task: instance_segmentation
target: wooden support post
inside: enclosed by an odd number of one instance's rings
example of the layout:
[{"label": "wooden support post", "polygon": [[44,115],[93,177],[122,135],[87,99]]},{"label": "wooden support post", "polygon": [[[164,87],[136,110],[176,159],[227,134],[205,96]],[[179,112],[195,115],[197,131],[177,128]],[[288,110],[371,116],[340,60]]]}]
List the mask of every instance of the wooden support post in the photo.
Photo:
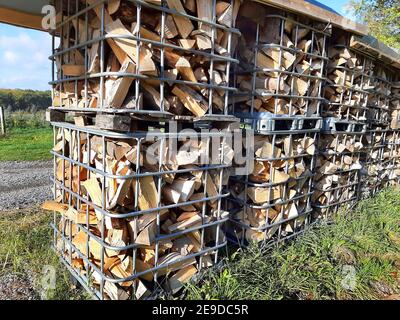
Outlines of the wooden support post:
[{"label": "wooden support post", "polygon": [[55,110],[46,110],[46,121],[49,122],[65,122],[65,119],[66,113],[61,111]]},{"label": "wooden support post", "polygon": [[0,133],[1,135],[5,135],[6,133],[6,127],[5,118],[4,109],[1,105],[0,108]]},{"label": "wooden support post", "polygon": [[103,114],[97,114],[96,116],[95,123],[96,127],[100,129],[107,130],[122,131],[129,132],[131,129],[131,119],[130,117],[125,115]]}]

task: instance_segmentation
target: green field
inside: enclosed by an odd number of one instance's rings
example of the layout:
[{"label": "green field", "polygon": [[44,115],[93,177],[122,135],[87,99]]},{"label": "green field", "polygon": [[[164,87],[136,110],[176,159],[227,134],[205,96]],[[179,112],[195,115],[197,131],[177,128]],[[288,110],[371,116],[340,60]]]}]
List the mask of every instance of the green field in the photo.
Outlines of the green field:
[{"label": "green field", "polygon": [[44,160],[51,159],[50,151],[53,145],[53,135],[51,127],[29,128],[12,128],[8,130],[6,136],[2,137],[0,135],[0,161],[21,161]]},{"label": "green field", "polygon": [[[274,299],[400,299],[400,189],[386,189],[373,198],[361,202],[351,215],[336,217],[332,225],[322,224],[304,234],[288,244],[271,250],[264,249],[254,246],[248,249],[230,248],[230,254],[224,257],[220,267],[203,271],[202,281],[187,284],[184,293],[185,299]],[[57,282],[56,289],[47,291],[45,296],[50,299],[83,299],[89,297],[83,290],[72,288],[68,273],[50,248],[52,236],[49,225],[53,215],[36,208],[32,208],[3,212],[0,217],[0,276],[7,273],[24,274],[29,271],[35,279],[35,291],[41,292],[42,265],[55,266],[57,274]]]}]

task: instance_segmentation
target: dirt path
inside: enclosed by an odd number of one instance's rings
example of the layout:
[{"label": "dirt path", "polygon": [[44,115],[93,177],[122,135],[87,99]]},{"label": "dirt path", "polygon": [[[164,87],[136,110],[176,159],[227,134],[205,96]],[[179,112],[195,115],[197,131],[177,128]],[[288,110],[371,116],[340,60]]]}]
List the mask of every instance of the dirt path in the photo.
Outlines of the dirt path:
[{"label": "dirt path", "polygon": [[0,210],[15,209],[34,205],[35,204],[44,202],[46,200],[51,198],[51,183],[50,178],[52,175],[53,165],[52,161],[34,161],[26,162],[9,161],[5,162],[0,162]]}]

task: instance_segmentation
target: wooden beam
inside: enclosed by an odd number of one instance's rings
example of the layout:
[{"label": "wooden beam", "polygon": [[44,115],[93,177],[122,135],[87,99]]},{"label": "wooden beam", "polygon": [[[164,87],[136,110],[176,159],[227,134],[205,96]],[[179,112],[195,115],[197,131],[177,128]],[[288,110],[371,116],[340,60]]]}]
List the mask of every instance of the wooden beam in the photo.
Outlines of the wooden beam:
[{"label": "wooden beam", "polygon": [[322,8],[312,4],[303,0],[254,0],[254,1],[293,12],[302,14],[311,18],[326,22],[331,22],[333,26],[352,32],[363,35],[367,35],[369,31],[367,26],[362,24],[358,23]]},{"label": "wooden beam", "polygon": [[23,12],[8,8],[0,7],[0,22],[22,27],[44,31],[42,27],[42,16]]}]

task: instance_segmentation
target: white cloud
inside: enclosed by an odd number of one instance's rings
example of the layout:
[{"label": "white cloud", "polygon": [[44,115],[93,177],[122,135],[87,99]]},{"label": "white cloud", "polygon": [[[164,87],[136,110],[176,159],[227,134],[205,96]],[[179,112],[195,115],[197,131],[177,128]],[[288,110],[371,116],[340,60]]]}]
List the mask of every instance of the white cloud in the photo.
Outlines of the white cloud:
[{"label": "white cloud", "polygon": [[356,18],[354,14],[354,11],[350,3],[345,3],[341,8],[341,14],[345,17],[351,20],[356,21]]},{"label": "white cloud", "polygon": [[6,50],[4,53],[4,58],[7,63],[14,64],[18,61],[19,56],[18,53],[14,52],[15,51]]},{"label": "white cloud", "polygon": [[51,78],[51,63],[48,57],[51,53],[51,39],[50,35],[36,31],[27,30],[15,27],[16,28],[6,34],[0,32],[0,58],[0,87],[5,88],[19,88],[28,89],[49,90],[51,86],[47,84]]}]

